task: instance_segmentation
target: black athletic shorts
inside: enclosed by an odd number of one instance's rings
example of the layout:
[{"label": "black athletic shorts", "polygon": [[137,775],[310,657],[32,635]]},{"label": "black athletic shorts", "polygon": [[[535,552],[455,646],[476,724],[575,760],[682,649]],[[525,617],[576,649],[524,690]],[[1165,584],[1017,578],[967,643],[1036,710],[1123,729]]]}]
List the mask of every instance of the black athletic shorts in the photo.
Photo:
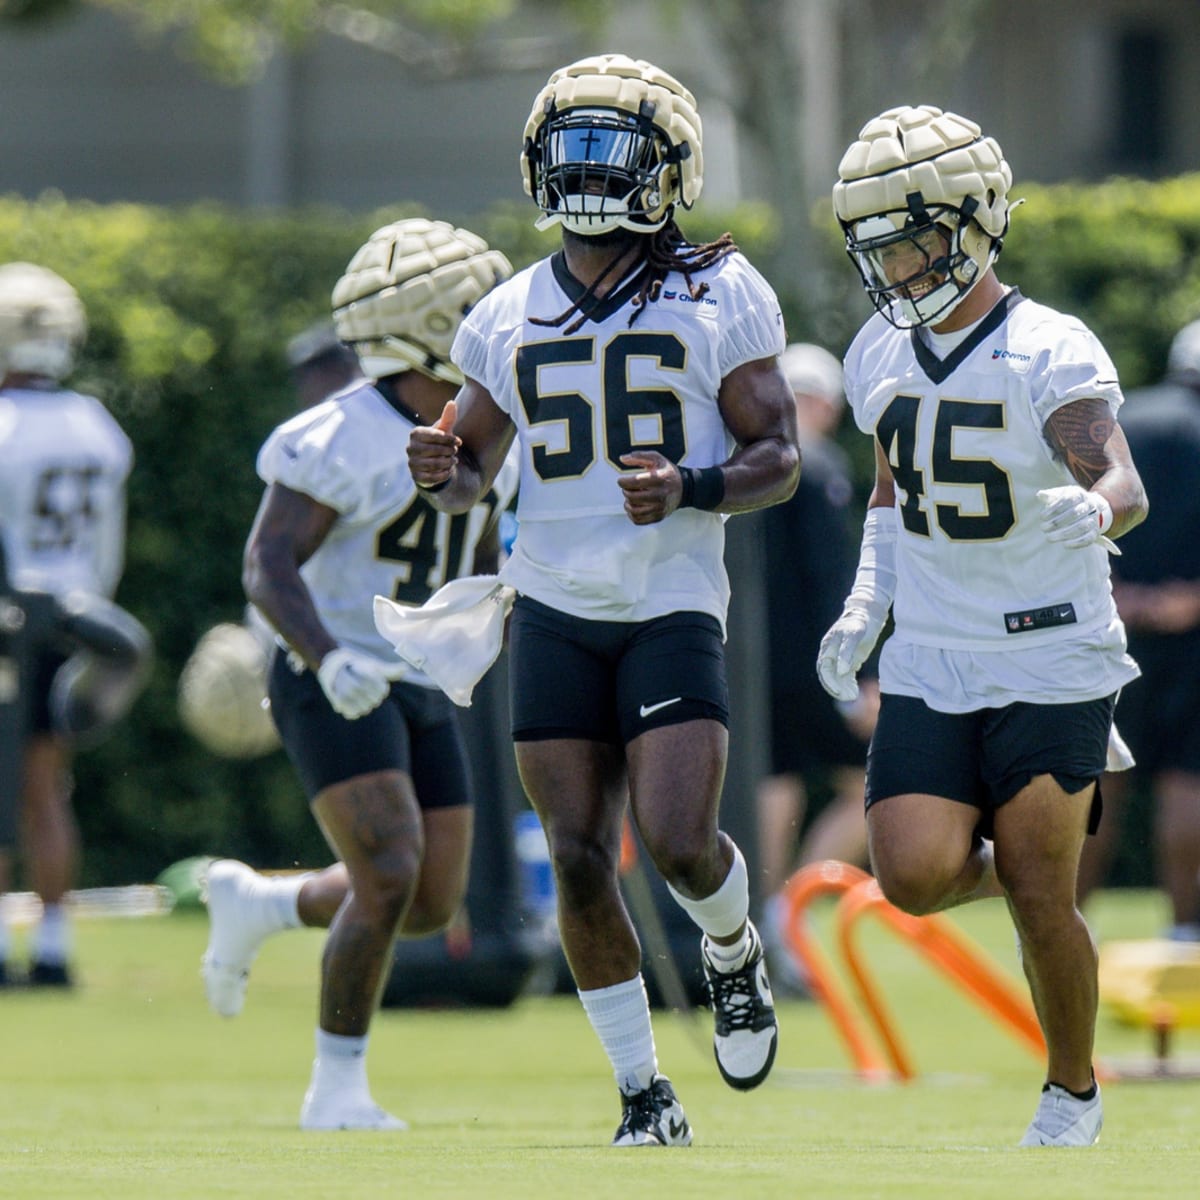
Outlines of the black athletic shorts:
[{"label": "black athletic shorts", "polygon": [[422,810],[472,804],[473,790],[467,751],[453,703],[442,691],[403,683],[393,683],[390,694],[380,706],[356,721],[345,720],[332,709],[312,671],[304,668],[297,674],[284,651],[275,649],[267,682],[271,711],[285,749],[310,801],[323,789],[357,776],[394,769],[410,774]]},{"label": "black athletic shorts", "polygon": [[867,743],[853,734],[832,699],[817,682],[814,671],[812,686],[771,694],[771,773],[775,775],[803,775],[841,767],[862,767],[866,761]]},{"label": "black athletic shorts", "polygon": [[37,653],[32,673],[32,693],[30,697],[29,718],[29,731],[33,734],[42,734],[53,731],[53,724],[49,704],[50,693],[56,676],[61,667],[67,662],[68,656],[56,649],[47,647]]},{"label": "black athletic shorts", "polygon": [[994,811],[1010,800],[1036,776],[1048,773],[1069,794],[1097,783],[1087,832],[1095,833],[1102,812],[1098,781],[1104,769],[1116,696],[1056,706],[1018,702],[1004,707],[959,714],[938,713],[916,698],[884,694],[867,758],[866,807],[890,796],[916,793],[942,797],[972,805],[981,811],[981,835],[991,838]]},{"label": "black athletic shorts", "polygon": [[589,620],[567,615],[523,596],[515,602],[509,632],[512,733],[515,741],[573,738],[623,745],[647,730],[702,717],[729,725],[729,702],[721,627],[711,614],[680,612],[638,623]]},{"label": "black athletic shorts", "polygon": [[1129,652],[1141,668],[1142,676],[1122,688],[1116,711],[1116,724],[1136,759],[1135,772],[1149,777],[1167,769],[1200,774],[1200,633],[1192,632],[1182,635],[1130,635]]}]

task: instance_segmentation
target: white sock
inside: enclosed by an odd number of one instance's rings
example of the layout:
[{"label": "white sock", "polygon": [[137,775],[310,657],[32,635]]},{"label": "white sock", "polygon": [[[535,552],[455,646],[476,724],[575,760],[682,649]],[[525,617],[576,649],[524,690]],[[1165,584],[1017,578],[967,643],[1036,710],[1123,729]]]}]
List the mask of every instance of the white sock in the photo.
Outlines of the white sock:
[{"label": "white sock", "polygon": [[643,979],[640,973],[631,980],[608,987],[578,992],[585,1011],[611,1063],[618,1086],[624,1094],[633,1094],[649,1087],[658,1069],[649,1005]]},{"label": "white sock", "polygon": [[[705,942],[710,958],[720,971],[734,971],[743,966],[750,949],[749,930],[749,894],[748,871],[744,857],[735,844],[733,863],[723,883],[712,895],[698,900],[689,899],[668,885],[673,897],[706,936]],[[732,936],[742,930],[736,943],[724,946],[714,943],[712,938]]]},{"label": "white sock", "polygon": [[70,926],[66,910],[62,904],[48,904],[43,906],[42,914],[34,936],[32,954],[33,960],[51,965],[63,966],[67,963],[71,947]]},{"label": "white sock", "polygon": [[318,1028],[315,1035],[316,1055],[313,1065],[312,1088],[328,1092],[346,1091],[367,1093],[366,1054],[369,1035],[355,1036],[337,1035]]},{"label": "white sock", "polygon": [[6,911],[4,906],[3,897],[0,897],[0,964],[7,964],[10,948],[10,937]]},{"label": "white sock", "polygon": [[273,924],[279,929],[299,928],[302,924],[298,911],[298,898],[302,886],[313,872],[291,874],[262,876],[259,894]]}]

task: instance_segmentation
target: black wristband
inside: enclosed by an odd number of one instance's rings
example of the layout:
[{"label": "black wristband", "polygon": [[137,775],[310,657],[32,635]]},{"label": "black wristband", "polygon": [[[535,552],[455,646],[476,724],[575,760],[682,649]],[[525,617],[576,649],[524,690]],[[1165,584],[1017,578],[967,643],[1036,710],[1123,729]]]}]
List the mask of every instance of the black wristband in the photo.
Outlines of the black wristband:
[{"label": "black wristband", "polygon": [[414,484],[420,491],[430,493],[436,493],[447,487],[453,479],[453,473],[444,480],[434,485],[424,485],[413,479]]},{"label": "black wristband", "polygon": [[717,466],[701,468],[678,467],[682,485],[681,498],[679,507],[692,507],[705,511],[713,511],[720,505],[724,497],[725,485],[723,470]]}]

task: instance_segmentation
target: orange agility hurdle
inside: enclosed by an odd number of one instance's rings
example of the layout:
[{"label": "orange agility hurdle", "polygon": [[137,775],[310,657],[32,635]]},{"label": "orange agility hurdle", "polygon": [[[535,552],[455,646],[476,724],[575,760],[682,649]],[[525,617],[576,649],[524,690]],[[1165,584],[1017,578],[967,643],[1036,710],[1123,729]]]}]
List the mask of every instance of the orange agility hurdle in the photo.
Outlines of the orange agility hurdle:
[{"label": "orange agility hurdle", "polygon": [[813,995],[824,1007],[846,1047],[858,1074],[866,1080],[881,1081],[889,1076],[888,1067],[873,1046],[843,989],[834,968],[811,932],[805,918],[808,906],[816,899],[830,895],[842,895],[857,884],[872,879],[865,871],[844,862],[829,860],[801,868],[790,878],[783,891],[785,902],[784,936],[788,947],[801,966]]},{"label": "orange agility hurdle", "polygon": [[918,1074],[872,973],[868,969],[854,937],[861,920],[869,912],[877,917],[1035,1054],[1044,1057],[1045,1045],[1031,1002],[1007,974],[944,916],[913,917],[887,902],[873,877],[844,863],[828,862],[803,867],[785,886],[788,945],[809,973],[816,998],[823,1003],[848,1048],[858,1074],[874,1079],[887,1073],[840,987],[826,957],[818,950],[803,918],[806,907],[820,895],[841,894],[835,913],[837,943],[866,1012],[896,1076],[907,1083]]}]

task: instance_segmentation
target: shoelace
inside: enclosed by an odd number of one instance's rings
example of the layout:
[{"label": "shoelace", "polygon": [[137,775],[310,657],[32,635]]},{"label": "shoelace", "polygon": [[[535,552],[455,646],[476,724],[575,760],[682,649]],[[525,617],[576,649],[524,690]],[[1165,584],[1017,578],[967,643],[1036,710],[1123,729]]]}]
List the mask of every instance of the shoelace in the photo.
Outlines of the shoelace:
[{"label": "shoelace", "polygon": [[717,1032],[723,1036],[735,1031],[748,1029],[756,1031],[770,1023],[766,1007],[759,997],[754,975],[758,964],[754,961],[749,963],[738,971],[726,974],[714,972],[707,980],[709,996],[714,1009]]},{"label": "shoelace", "polygon": [[659,1136],[658,1124],[663,1113],[669,1102],[661,1095],[658,1085],[652,1086],[631,1096],[622,1095],[624,1110],[618,1136],[635,1131],[649,1132]]}]

